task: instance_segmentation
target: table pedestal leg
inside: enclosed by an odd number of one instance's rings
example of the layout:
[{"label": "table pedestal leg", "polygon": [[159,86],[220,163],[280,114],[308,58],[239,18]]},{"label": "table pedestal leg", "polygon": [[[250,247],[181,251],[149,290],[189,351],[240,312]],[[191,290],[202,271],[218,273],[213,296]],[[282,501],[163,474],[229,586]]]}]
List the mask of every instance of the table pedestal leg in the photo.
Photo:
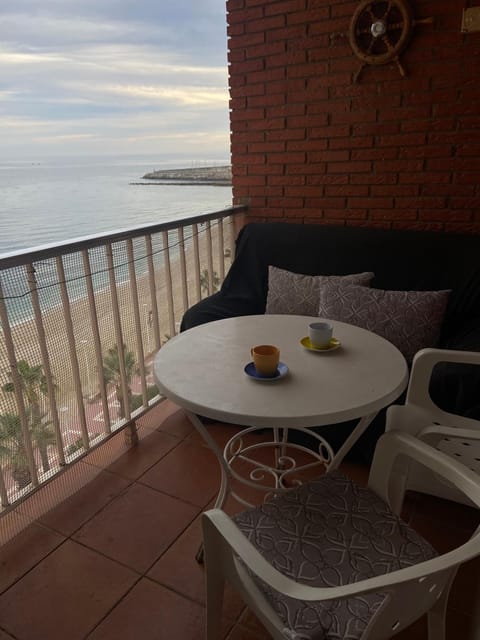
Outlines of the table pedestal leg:
[{"label": "table pedestal leg", "polygon": [[334,456],[327,470],[329,472],[338,468],[345,456],[351,449],[360,437],[366,430],[378,412],[375,412],[360,419],[357,425]]}]

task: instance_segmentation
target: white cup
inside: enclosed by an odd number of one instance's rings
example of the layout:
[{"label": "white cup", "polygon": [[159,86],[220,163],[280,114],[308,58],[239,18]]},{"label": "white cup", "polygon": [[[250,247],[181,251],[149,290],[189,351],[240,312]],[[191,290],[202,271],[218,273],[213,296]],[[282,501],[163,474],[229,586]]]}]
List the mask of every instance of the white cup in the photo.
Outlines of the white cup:
[{"label": "white cup", "polygon": [[309,337],[311,344],[315,347],[320,348],[324,348],[328,346],[332,337],[333,331],[333,326],[326,322],[314,322],[309,324]]}]

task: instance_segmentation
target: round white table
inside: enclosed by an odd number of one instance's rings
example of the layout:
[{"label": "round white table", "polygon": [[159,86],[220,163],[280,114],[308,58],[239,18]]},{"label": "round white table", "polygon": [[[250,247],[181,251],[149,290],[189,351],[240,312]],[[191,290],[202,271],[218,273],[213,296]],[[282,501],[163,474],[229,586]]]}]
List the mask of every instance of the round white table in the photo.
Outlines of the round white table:
[{"label": "round white table", "polygon": [[[197,326],[169,340],[155,356],[154,373],[159,392],[186,410],[193,424],[216,454],[222,468],[222,482],[215,506],[221,508],[230,489],[232,477],[257,490],[268,475],[264,491],[273,492],[286,490],[293,469],[299,470],[293,458],[286,453],[292,447],[312,454],[315,464],[322,464],[329,471],[337,467],[345,455],[366,429],[379,410],[394,401],[407,386],[408,368],[403,356],[395,346],[376,334],[348,324],[332,321],[334,337],[341,342],[340,348],[327,352],[313,352],[302,346],[301,341],[308,333],[308,324],[317,318],[287,315],[257,315],[225,319]],[[250,347],[260,344],[274,344],[280,348],[280,361],[289,367],[287,376],[274,381],[258,381],[247,376],[244,369],[251,360]],[[309,428],[338,423],[359,418],[359,423],[335,455],[325,438],[313,433]],[[233,436],[222,451],[198,416],[202,416],[247,427]],[[288,430],[305,431],[318,441],[318,451],[288,442]],[[260,461],[251,454],[268,446],[274,450],[273,462]],[[268,442],[252,443],[250,436],[260,429],[267,429],[271,436]],[[238,473],[234,464],[240,460],[254,466],[245,478],[245,463]],[[249,502],[234,494],[237,500],[245,504]]]}]

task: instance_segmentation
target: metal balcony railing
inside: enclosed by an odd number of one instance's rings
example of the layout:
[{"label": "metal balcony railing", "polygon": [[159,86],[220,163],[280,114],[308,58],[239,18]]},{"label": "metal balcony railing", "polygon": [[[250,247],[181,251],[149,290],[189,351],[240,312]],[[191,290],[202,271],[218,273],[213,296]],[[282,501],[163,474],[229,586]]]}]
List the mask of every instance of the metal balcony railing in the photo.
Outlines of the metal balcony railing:
[{"label": "metal balcony railing", "polygon": [[135,421],[161,399],[154,384],[151,369],[153,355],[165,341],[178,332],[180,319],[187,308],[203,297],[212,293],[221,285],[234,253],[235,219],[244,207],[232,207],[222,211],[169,223],[145,226],[5,255],[0,258],[0,317],[2,333],[0,343],[0,502],[4,513],[119,430],[129,426],[135,439]]}]

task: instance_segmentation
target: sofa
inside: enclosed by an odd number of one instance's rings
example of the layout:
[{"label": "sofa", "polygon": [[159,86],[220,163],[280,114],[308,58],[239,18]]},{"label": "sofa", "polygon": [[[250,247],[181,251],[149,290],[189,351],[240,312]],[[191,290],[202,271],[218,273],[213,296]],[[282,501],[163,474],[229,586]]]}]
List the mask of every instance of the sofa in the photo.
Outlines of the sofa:
[{"label": "sofa", "polygon": [[[181,331],[203,323],[234,316],[266,313],[272,269],[308,276],[342,276],[367,272],[374,273],[369,287],[386,292],[447,292],[446,306],[439,321],[439,328],[433,344],[418,345],[473,351],[480,351],[480,236],[440,232],[387,229],[371,227],[352,227],[274,222],[245,224],[238,235],[234,260],[220,290],[189,308],[182,319]],[[444,410],[474,418],[480,419],[480,373],[474,365],[442,363],[435,367],[430,389],[431,396]],[[351,460],[369,463],[376,441],[385,428],[384,410],[377,417],[349,454]],[[338,448],[353,428],[352,422],[320,428],[320,432],[331,441],[334,448]]]}]

